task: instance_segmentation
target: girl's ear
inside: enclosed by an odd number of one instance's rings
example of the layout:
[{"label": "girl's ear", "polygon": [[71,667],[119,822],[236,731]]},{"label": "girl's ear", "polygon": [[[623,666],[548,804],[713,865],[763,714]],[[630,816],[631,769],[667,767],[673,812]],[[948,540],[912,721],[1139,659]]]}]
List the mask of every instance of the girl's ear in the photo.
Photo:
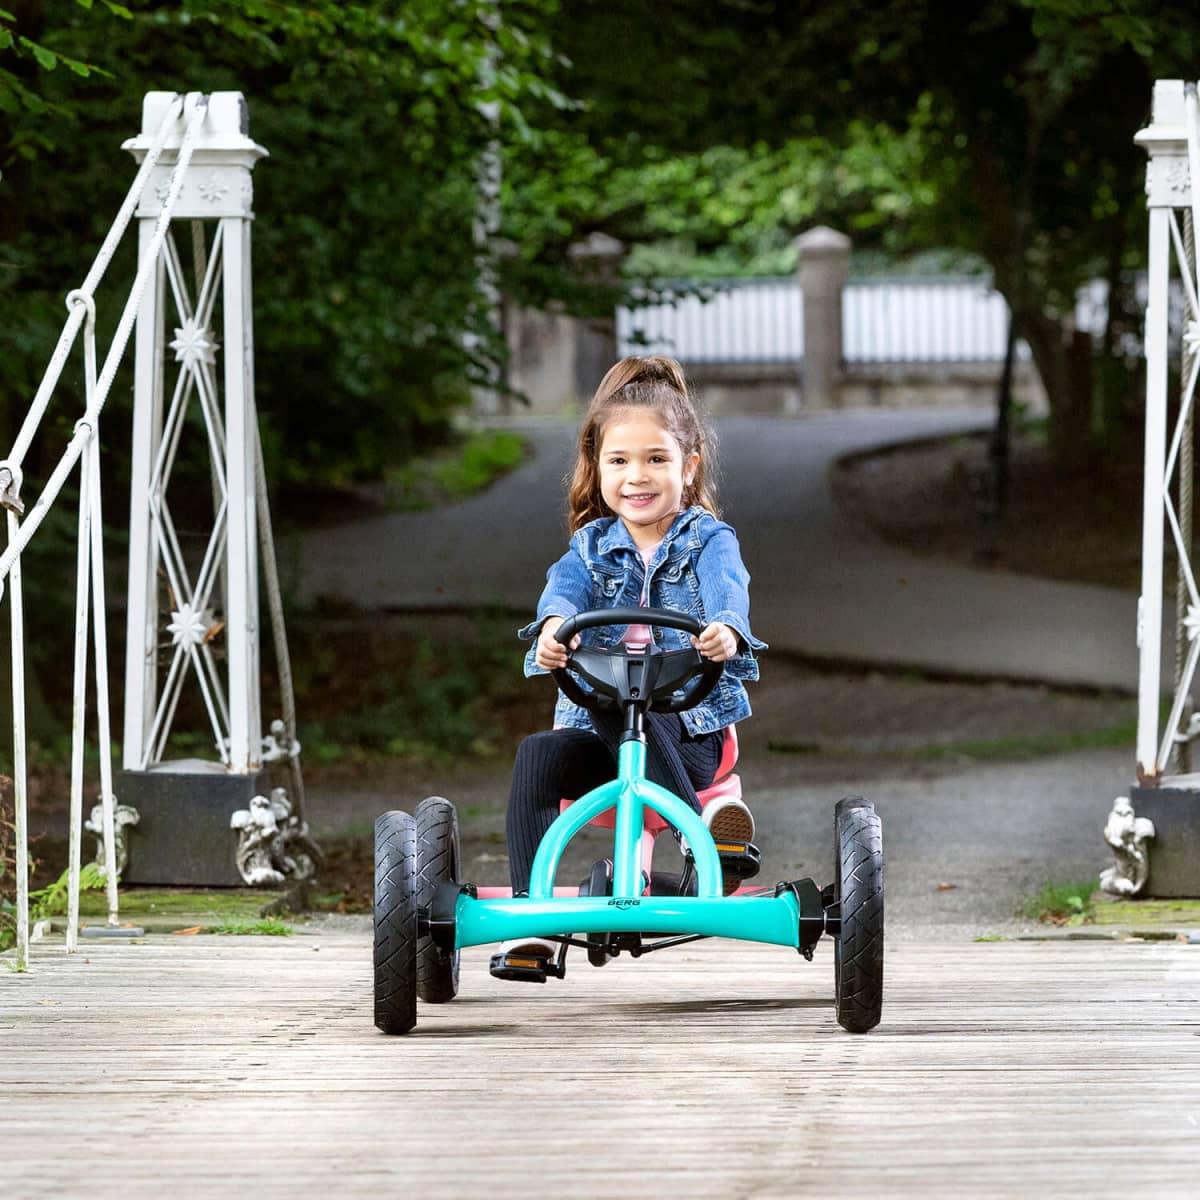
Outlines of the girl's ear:
[{"label": "girl's ear", "polygon": [[701,458],[699,452],[694,452],[684,461],[683,478],[686,487],[692,486]]}]

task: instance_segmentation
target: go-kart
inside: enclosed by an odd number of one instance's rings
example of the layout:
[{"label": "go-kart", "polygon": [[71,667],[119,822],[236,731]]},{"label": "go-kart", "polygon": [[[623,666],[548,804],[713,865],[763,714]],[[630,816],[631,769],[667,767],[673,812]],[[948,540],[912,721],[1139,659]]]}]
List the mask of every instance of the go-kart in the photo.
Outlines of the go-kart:
[{"label": "go-kart", "polygon": [[[514,895],[509,888],[475,886],[462,880],[458,821],[453,804],[440,796],[423,800],[414,813],[386,811],[375,824],[374,963],[374,1021],[387,1034],[408,1033],[417,1023],[417,999],[436,1004],[452,1000],[458,992],[460,951],[465,947],[526,938],[544,939],[558,946],[557,954],[502,953],[492,957],[492,974],[535,982],[564,977],[568,949],[584,949],[591,965],[602,966],[624,952],[634,957],[705,938],[723,937],[790,946],[810,961],[822,934],[834,940],[835,1012],[840,1026],[853,1033],[876,1027],[881,1015],[883,940],[883,866],[880,818],[862,797],[840,799],[834,812],[834,881],[822,889],[809,878],[759,888],[742,884],[733,895],[724,894],[725,878],[749,878],[758,871],[758,849],[750,843],[717,843],[699,814],[680,798],[645,777],[645,712],[679,712],[699,704],[716,686],[724,669],[692,648],[666,651],[653,644],[641,650],[579,646],[553,675],[564,694],[585,708],[622,712],[624,729],[618,752],[617,778],[564,805],[536,851],[527,894]],[[617,608],[582,612],[560,624],[554,636],[566,647],[577,633],[599,626],[641,624],[699,634],[702,624],[687,613],[651,608]],[[554,886],[566,844],[589,822],[613,824],[613,857],[599,860],[578,887]],[[656,872],[651,858],[654,836],[668,826],[677,832],[683,869]],[[702,806],[737,781],[722,764],[716,785],[699,793]]]}]

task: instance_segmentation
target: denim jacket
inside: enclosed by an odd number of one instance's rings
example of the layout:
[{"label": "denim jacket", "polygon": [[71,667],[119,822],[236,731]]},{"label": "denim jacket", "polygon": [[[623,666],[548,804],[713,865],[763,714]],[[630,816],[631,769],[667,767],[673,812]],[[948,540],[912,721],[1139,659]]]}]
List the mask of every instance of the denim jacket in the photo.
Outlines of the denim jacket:
[{"label": "denim jacket", "polygon": [[[740,652],[724,664],[725,670],[716,688],[703,703],[680,714],[686,729],[692,736],[722,728],[750,715],[751,709],[743,681],[759,679],[758,664],[752,652],[767,647],[750,632],[748,578],[734,530],[698,505],[679,513],[647,566],[624,524],[617,517],[596,518],[571,536],[568,551],[550,567],[534,621],[519,631],[521,639],[535,640],[543,622],[551,614],[567,618],[585,610],[639,605],[645,578],[649,574],[648,606],[685,611],[703,623],[722,622],[738,633]],[[559,693],[555,711],[555,726],[591,728],[588,713]],[[610,626],[582,631],[581,644],[609,649],[620,642],[628,626]],[[689,635],[680,630],[653,628],[654,641],[667,651],[690,647]],[[549,673],[535,663],[536,645],[527,652],[524,668],[526,676]]]}]

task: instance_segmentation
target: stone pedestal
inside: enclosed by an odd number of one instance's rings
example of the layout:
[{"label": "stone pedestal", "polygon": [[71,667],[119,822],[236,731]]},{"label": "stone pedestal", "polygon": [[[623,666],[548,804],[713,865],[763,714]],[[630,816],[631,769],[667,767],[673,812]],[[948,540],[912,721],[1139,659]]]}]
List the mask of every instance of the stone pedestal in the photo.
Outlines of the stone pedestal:
[{"label": "stone pedestal", "polygon": [[251,774],[233,774],[216,764],[198,762],[167,763],[151,771],[120,771],[114,789],[121,802],[136,807],[140,822],[128,832],[128,862],[121,882],[125,885],[168,884],[177,886],[245,887],[234,860],[238,837],[230,822],[235,811],[248,809],[252,796],[270,794],[270,781],[266,770]]},{"label": "stone pedestal", "polygon": [[1130,798],[1135,814],[1153,821],[1156,836],[1148,842],[1150,870],[1148,880],[1140,896],[1162,898],[1185,897],[1200,898],[1200,778],[1188,776],[1189,786],[1137,787],[1130,790]]}]

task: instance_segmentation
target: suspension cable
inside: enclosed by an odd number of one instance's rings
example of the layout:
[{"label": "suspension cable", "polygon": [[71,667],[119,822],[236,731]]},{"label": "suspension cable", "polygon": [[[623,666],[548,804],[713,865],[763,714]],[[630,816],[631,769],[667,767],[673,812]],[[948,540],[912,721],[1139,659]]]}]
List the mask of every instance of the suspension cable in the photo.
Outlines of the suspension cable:
[{"label": "suspension cable", "polygon": [[[159,216],[144,260],[141,264],[115,333],[98,382],[95,394],[66,449],[20,529],[17,537],[0,556],[0,592],[14,560],[25,548],[44,519],[81,455],[107,397],[133,327],[144,291],[151,275],[156,269],[163,244],[207,109],[207,99],[195,94],[187,99],[191,110],[166,198]],[[84,303],[75,303],[72,308],[80,314],[76,320],[76,328],[83,319]]]},{"label": "suspension cable", "polygon": [[[185,98],[178,94],[172,102],[100,248],[92,265],[77,293],[91,299],[104,274],[143,194],[149,175],[157,163],[172,125],[179,115]],[[47,369],[4,466],[20,466],[36,433],[87,311],[82,305],[72,305]],[[8,569],[6,565],[0,576],[1,580]]]},{"label": "suspension cable", "polygon": [[296,714],[294,688],[270,511],[261,434],[257,422],[253,422],[253,430],[256,452],[255,480],[257,514],[264,576],[280,685],[282,713],[292,793],[292,811],[302,824],[305,819],[305,794],[298,752],[293,752],[296,745]]}]

